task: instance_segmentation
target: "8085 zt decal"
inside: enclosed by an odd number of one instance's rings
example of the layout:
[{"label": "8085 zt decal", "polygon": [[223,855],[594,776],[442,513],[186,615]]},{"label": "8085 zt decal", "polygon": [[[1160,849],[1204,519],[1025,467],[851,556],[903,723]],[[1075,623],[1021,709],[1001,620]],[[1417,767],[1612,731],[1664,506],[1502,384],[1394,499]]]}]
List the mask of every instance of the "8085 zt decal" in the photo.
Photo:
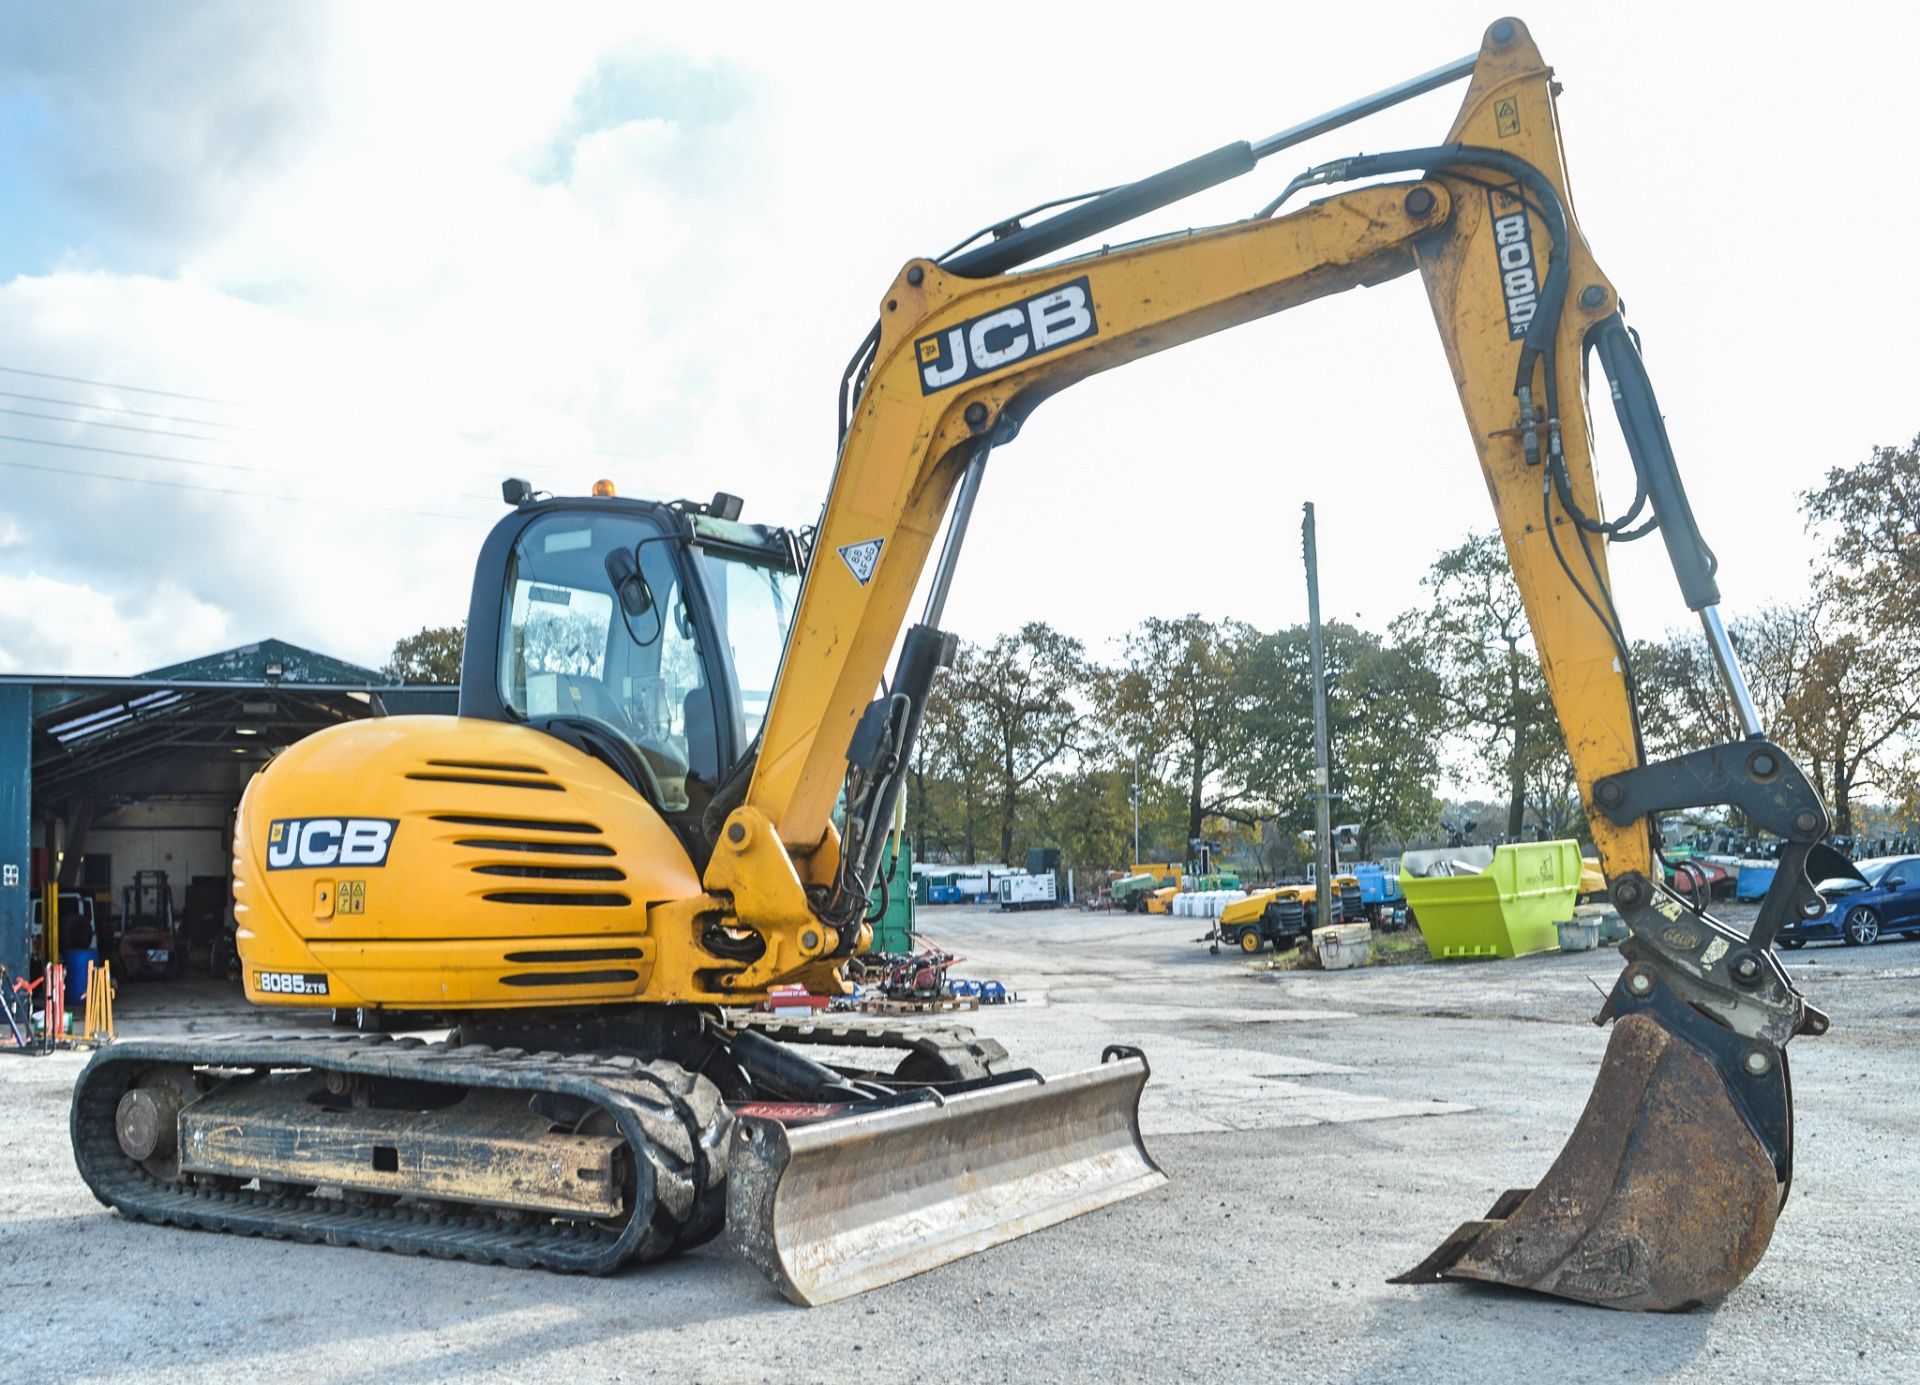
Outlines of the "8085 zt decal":
[{"label": "8085 zt decal", "polygon": [[1538,309],[1539,281],[1527,209],[1516,184],[1513,191],[1490,189],[1487,194],[1510,340],[1525,337]]},{"label": "8085 zt decal", "polygon": [[318,817],[314,818],[274,820],[270,825],[266,857],[268,870],[335,866],[376,867],[385,865],[398,820],[382,819]]},{"label": "8085 zt decal", "polygon": [[979,375],[1098,334],[1098,326],[1086,276],[975,318],[945,331],[915,340],[924,396],[952,387]]}]

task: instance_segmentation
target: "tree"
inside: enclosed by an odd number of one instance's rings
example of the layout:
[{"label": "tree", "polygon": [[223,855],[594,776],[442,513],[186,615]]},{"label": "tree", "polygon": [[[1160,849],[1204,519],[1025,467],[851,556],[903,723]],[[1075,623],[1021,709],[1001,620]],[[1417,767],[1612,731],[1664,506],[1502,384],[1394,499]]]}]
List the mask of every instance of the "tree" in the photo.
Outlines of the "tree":
[{"label": "tree", "polygon": [[1402,844],[1437,824],[1440,747],[1444,728],[1436,674],[1421,660],[1419,648],[1400,643],[1389,644],[1369,636],[1369,643],[1359,649],[1337,686],[1341,731],[1333,740],[1335,781],[1343,796],[1343,819],[1359,827],[1358,851],[1362,860],[1372,856],[1375,835],[1383,834]]},{"label": "tree", "polygon": [[1770,730],[1802,764],[1818,793],[1833,809],[1835,831],[1846,836],[1854,833],[1854,801],[1869,791],[1906,797],[1912,790],[1907,738],[1920,719],[1920,685],[1914,680],[1911,660],[1902,642],[1877,638],[1856,629],[1822,623],[1818,595],[1804,625],[1812,632]]},{"label": "tree", "polygon": [[1508,805],[1507,836],[1514,841],[1525,836],[1526,779],[1533,734],[1551,718],[1544,678],[1531,646],[1529,624],[1502,540],[1497,533],[1479,533],[1439,557],[1422,584],[1433,595],[1430,610],[1402,615],[1393,628],[1403,643],[1419,650],[1419,661],[1432,672],[1449,727],[1477,741],[1485,756],[1502,767]]},{"label": "tree", "polygon": [[1124,869],[1132,860],[1131,761],[1123,766],[1112,764],[1074,767],[1049,776],[1022,812],[1032,839],[1059,847],[1063,861],[1079,871],[1084,889],[1093,890],[1098,872]]},{"label": "tree", "polygon": [[[1418,651],[1337,621],[1323,626],[1331,780],[1335,794],[1335,821],[1359,827],[1361,857],[1372,854],[1374,836],[1383,831],[1401,841],[1432,821],[1440,769],[1438,747],[1443,727],[1434,675],[1420,662]],[[1310,628],[1301,624],[1254,640],[1239,669],[1245,692],[1240,757],[1227,772],[1246,801],[1272,800],[1281,833],[1290,838],[1313,825],[1314,764]]]},{"label": "tree", "polygon": [[1824,487],[1803,494],[1809,524],[1829,540],[1833,562],[1827,573],[1833,594],[1859,614],[1873,613],[1887,623],[1911,629],[1920,624],[1920,438],[1919,434],[1904,448],[1874,447],[1868,459],[1852,467],[1830,468]]},{"label": "tree", "polygon": [[1530,727],[1522,773],[1530,835],[1539,840],[1557,840],[1585,835],[1585,819],[1571,758],[1556,714],[1548,707],[1545,720]]},{"label": "tree", "polygon": [[961,738],[977,767],[985,771],[998,820],[1000,859],[1011,863],[1015,822],[1024,794],[1042,773],[1073,751],[1084,717],[1077,703],[1089,670],[1083,644],[1041,622],[1030,622],[1015,634],[999,636],[988,646],[964,646],[944,678],[946,696],[958,718]]},{"label": "tree", "polygon": [[[1637,641],[1631,649],[1635,691],[1643,742],[1650,758],[1667,758],[1739,737],[1737,714],[1703,636],[1696,632],[1670,632],[1662,639]],[[1769,671],[1751,656],[1742,658],[1757,700],[1765,689],[1761,678]],[[1760,640],[1745,638],[1738,622],[1729,633],[1744,656]]]},{"label": "tree", "polygon": [[1111,685],[1111,720],[1128,744],[1138,748],[1157,774],[1177,781],[1185,791],[1187,840],[1201,836],[1203,819],[1210,814],[1250,821],[1248,785],[1225,776],[1240,752],[1248,689],[1236,672],[1257,632],[1237,621],[1208,622],[1194,613],[1178,619],[1149,618],[1127,638],[1125,667]]},{"label": "tree", "polygon": [[1911,811],[1920,799],[1920,777],[1914,773],[1911,739],[1920,717],[1920,505],[1920,435],[1903,448],[1875,447],[1863,463],[1829,470],[1824,486],[1803,496],[1809,523],[1829,543],[1829,560],[1819,565],[1803,621],[1807,633],[1800,656],[1788,662],[1780,695],[1778,735],[1788,749],[1805,758],[1810,778],[1834,809],[1836,830],[1853,833],[1855,800],[1869,789]]},{"label": "tree", "polygon": [[977,862],[982,816],[988,796],[986,768],[978,744],[970,734],[968,713],[948,672],[935,677],[915,753],[909,831],[923,860],[949,854],[969,865]]},{"label": "tree", "polygon": [[382,672],[404,682],[456,686],[460,683],[464,641],[464,621],[447,627],[428,627],[397,642]]}]

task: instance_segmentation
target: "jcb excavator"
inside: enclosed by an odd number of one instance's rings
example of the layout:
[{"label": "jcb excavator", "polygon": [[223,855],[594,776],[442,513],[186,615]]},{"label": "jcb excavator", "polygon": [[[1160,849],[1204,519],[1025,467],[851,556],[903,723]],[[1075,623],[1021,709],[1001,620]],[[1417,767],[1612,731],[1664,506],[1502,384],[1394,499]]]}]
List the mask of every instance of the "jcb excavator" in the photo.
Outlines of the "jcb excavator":
[{"label": "jcb excavator", "polygon": [[[1624,970],[1598,1017],[1614,1029],[1586,1114],[1538,1188],[1508,1193],[1404,1278],[1487,1280],[1618,1308],[1671,1309],[1725,1294],[1763,1255],[1793,1172],[1786,1043],[1828,1024],[1798,993],[1769,945],[1783,922],[1822,911],[1812,880],[1834,875],[1824,807],[1787,754],[1765,739],[1717,611],[1714,559],[1697,533],[1634,337],[1573,216],[1551,73],[1521,23],[1500,19],[1475,54],[1257,143],[1238,142],[1138,182],[1035,209],[896,275],[841,384],[838,466],[812,537],[739,523],[737,500],[653,505],[618,497],[541,498],[519,481],[477,561],[457,718],[399,717],[340,725],[292,746],[255,777],[238,815],[233,889],[248,998],[266,1006],[436,1013],[452,1030],[444,1042],[364,1036],[127,1042],[99,1053],[77,1085],[70,1124],[80,1170],[100,1199],[136,1219],[591,1273],[695,1245],[722,1228],[795,1302],[820,1303],[904,1276],[1161,1184],[1137,1129],[1146,1060],[1127,1048],[1065,1077],[1000,1071],[1004,1050],[964,1031],[754,1019],[746,1009],[782,983],[833,993],[880,906],[882,859],[929,690],[954,646],[940,619],[987,458],[1044,398],[1095,372],[1346,289],[1420,272],[1526,607],[1615,903],[1629,928]],[[1609,588],[1607,546],[1657,529],[1705,630],[1747,736],[1657,763],[1643,753],[1628,647]],[[1445,143],[1311,167],[1247,220],[1026,267],[1372,112],[1464,77],[1472,81]],[[1666,887],[1656,866],[1660,813],[1724,803],[1784,840],[1779,873],[1749,934],[1717,921]],[[1626,512],[1606,518],[1595,495],[1585,365],[1598,357],[1639,484]],[[924,611],[881,680],[944,517],[947,528]]]}]

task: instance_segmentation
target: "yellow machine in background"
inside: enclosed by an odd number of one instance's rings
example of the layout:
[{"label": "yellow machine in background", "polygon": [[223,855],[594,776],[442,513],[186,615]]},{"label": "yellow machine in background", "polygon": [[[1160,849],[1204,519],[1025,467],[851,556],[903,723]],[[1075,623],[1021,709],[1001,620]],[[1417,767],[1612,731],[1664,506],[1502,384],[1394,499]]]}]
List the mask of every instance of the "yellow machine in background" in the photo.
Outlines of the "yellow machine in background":
[{"label": "yellow machine in background", "polygon": [[[841,445],[817,533],[741,525],[737,499],[656,504],[605,496],[540,500],[520,481],[476,565],[458,717],[358,722],[319,734],[273,762],[248,790],[235,849],[236,914],[248,995],[262,1005],[430,1013],[453,1028],[442,1045],[261,1039],[126,1042],[94,1059],[74,1094],[75,1157],[97,1196],[137,1217],[205,1228],[598,1272],[700,1243],[720,1228],[796,1302],[840,1298],[1158,1185],[1136,1121],[1146,1061],[1134,1050],[1050,1080],[993,1071],[1002,1050],[961,1030],[849,1028],[833,1038],[871,1061],[819,1063],[802,1050],[818,1033],[747,1014],[776,985],[837,991],[848,959],[868,945],[889,834],[930,690],[954,643],[939,625],[986,460],[1044,399],[1093,373],[1344,290],[1420,273],[1618,907],[1632,934],[1605,1010],[1615,1034],[1583,1122],[1537,1192],[1507,1194],[1407,1277],[1487,1279],[1614,1307],[1668,1309],[1713,1298],[1739,1283],[1763,1253],[1792,1170],[1785,1043],[1822,1028],[1769,947],[1781,921],[1818,907],[1827,813],[1789,756],[1764,740],[1718,616],[1712,558],[1695,529],[1633,335],[1573,216],[1551,72],[1518,21],[1498,21],[1476,54],[1258,143],[1241,142],[899,270],[841,386]],[[1744,722],[1745,740],[1650,764],[1639,742],[1628,645],[1610,599],[1606,546],[1658,526]],[[1246,220],[1027,267],[1398,100],[1470,76],[1463,107],[1443,143],[1310,168]],[[1652,870],[1660,812],[1726,802],[1786,841],[1776,882],[1749,936],[1690,909]],[[1605,519],[1592,474],[1588,360],[1608,383],[1640,486],[1626,514]],[[900,633],[944,520],[947,527],[921,621]]]},{"label": "yellow machine in background", "polygon": [[[1306,943],[1321,922],[1317,917],[1318,891],[1312,883],[1289,883],[1251,892],[1246,899],[1224,905],[1210,939],[1210,950],[1218,954],[1222,944],[1252,955],[1269,942],[1278,951]],[[1334,874],[1332,880],[1340,902],[1338,916],[1325,922],[1334,923],[1357,921],[1363,916],[1358,877],[1347,874]]]}]

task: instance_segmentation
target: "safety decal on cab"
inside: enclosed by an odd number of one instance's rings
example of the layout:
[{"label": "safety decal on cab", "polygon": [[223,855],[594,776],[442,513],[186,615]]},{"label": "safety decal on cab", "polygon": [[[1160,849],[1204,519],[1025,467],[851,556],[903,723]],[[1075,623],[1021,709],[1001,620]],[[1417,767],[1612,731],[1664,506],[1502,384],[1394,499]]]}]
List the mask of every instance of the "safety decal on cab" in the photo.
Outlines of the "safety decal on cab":
[{"label": "safety decal on cab", "polygon": [[330,994],[327,974],[273,972],[255,972],[255,989],[262,994],[305,996],[315,995],[325,996]]},{"label": "safety decal on cab", "polygon": [[337,866],[380,867],[386,863],[398,820],[337,817],[317,817],[274,820],[270,826],[266,852],[268,870]]},{"label": "safety decal on cab", "polygon": [[1527,210],[1516,186],[1513,190],[1490,190],[1487,194],[1496,255],[1510,339],[1525,337],[1538,309],[1539,287],[1536,262]]},{"label": "safety decal on cab", "polygon": [[982,374],[1099,334],[1088,278],[1083,277],[915,341],[923,395],[950,388]]},{"label": "safety decal on cab", "polygon": [[838,547],[837,551],[859,584],[864,587],[871,579],[884,543],[882,537]]}]

